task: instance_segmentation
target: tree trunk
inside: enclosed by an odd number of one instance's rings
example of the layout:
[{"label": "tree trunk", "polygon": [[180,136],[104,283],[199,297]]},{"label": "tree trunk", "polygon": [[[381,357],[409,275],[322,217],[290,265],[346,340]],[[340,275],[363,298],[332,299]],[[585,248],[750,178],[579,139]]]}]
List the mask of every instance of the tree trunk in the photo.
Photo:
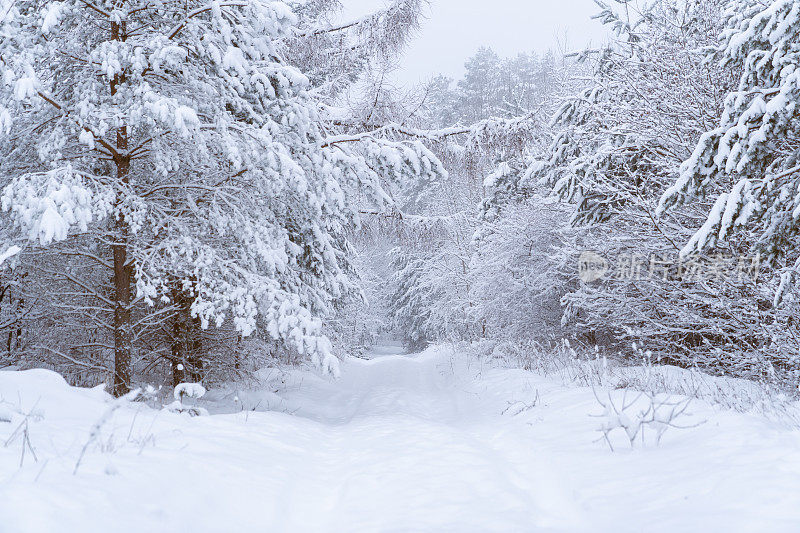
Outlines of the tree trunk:
[{"label": "tree trunk", "polygon": [[189,365],[187,355],[187,342],[188,328],[186,323],[185,308],[185,296],[183,292],[180,280],[176,278],[172,280],[172,301],[173,305],[176,309],[173,316],[171,349],[173,378],[173,387],[186,382],[186,377],[189,370]]},{"label": "tree trunk", "polygon": [[181,323],[180,310],[177,310],[173,320],[172,333],[172,340],[171,347],[173,383],[173,387],[185,382],[186,368],[184,344],[182,336],[182,327]]},{"label": "tree trunk", "polygon": [[174,386],[187,381],[198,383],[202,381],[203,362],[201,357],[202,347],[200,320],[191,316],[191,308],[193,296],[184,291],[181,280],[175,278],[172,283],[172,298],[173,304],[176,308],[174,315],[172,327],[172,342],[171,346],[173,381]]},{"label": "tree trunk", "polygon": [[[130,392],[133,371],[132,364],[131,286],[132,268],[128,263],[128,252],[130,235],[128,222],[120,211],[129,181],[130,159],[128,152],[128,130],[124,125],[117,130],[116,141],[116,154],[113,161],[116,166],[118,190],[115,202],[117,210],[114,222],[114,231],[112,249],[113,257],[114,319],[113,323],[114,337],[115,364],[113,388],[114,395],[118,397]],[[125,41],[125,22],[111,24],[112,36],[115,40]],[[118,73],[111,82],[111,95],[116,94],[119,85],[124,82],[124,73]]]},{"label": "tree trunk", "polygon": [[202,329],[200,319],[195,317],[191,317],[190,309],[187,309],[187,316],[189,319],[187,323],[189,327],[188,334],[189,357],[188,358],[190,364],[191,378],[194,383],[199,383],[203,381],[204,362],[201,356],[202,352]]},{"label": "tree trunk", "polygon": [[[118,397],[123,395],[130,391],[132,375],[132,364],[131,297],[131,267],[128,263],[129,228],[124,216],[120,213],[116,217],[114,224],[114,239],[112,247],[113,254],[114,315],[114,338],[115,356],[114,395]],[[127,183],[129,166],[127,161],[117,162],[117,176],[121,183]],[[127,140],[124,131],[117,136],[117,148],[125,148]],[[118,192],[117,203],[118,207],[122,202],[123,197]]]}]

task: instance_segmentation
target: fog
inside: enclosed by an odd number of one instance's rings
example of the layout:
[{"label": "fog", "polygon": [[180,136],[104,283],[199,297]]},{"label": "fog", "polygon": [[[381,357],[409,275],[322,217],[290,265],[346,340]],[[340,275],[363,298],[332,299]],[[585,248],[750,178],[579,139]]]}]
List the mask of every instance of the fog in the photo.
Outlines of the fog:
[{"label": "fog", "polygon": [[[464,61],[482,46],[489,46],[501,55],[514,55],[518,53],[534,51],[543,52],[551,48],[580,49],[603,41],[605,33],[599,22],[590,18],[599,10],[593,0],[492,0],[432,0],[421,29],[398,62],[395,78],[400,85],[413,84],[440,73],[456,77],[462,73]],[[359,16],[384,5],[383,0],[344,0],[348,17]]]}]

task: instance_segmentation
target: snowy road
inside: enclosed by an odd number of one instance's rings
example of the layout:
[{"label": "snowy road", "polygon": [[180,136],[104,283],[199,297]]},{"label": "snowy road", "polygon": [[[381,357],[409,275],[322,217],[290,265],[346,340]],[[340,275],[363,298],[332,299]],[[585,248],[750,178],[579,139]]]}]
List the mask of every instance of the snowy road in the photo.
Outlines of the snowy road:
[{"label": "snowy road", "polygon": [[[0,448],[0,529],[2,533],[60,531],[279,532],[682,531],[797,531],[800,527],[800,435],[761,418],[717,410],[699,403],[693,415],[707,420],[702,426],[667,434],[660,447],[612,452],[597,440],[597,404],[591,390],[567,387],[523,371],[486,367],[441,348],[414,356],[393,355],[386,349],[372,360],[346,360],[338,383],[301,371],[284,376],[284,385],[277,393],[237,393],[238,402],[271,410],[194,418],[132,406],[118,410],[90,446],[74,476],[76,462],[93,426],[109,408],[103,391],[68,388],[57,375],[44,371],[0,372],[0,397],[27,413],[36,403],[37,420],[29,423],[29,436],[38,460],[28,452],[19,468],[23,440],[12,436],[21,416],[10,423],[0,422]],[[224,411],[226,400],[219,394],[215,403]]]}]

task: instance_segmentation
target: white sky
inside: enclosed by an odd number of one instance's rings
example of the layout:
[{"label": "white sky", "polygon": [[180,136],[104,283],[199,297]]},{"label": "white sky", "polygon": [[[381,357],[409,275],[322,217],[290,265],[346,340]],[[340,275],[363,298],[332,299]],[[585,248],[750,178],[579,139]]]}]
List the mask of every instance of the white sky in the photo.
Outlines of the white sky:
[{"label": "white sky", "polygon": [[[550,48],[556,49],[565,39],[570,50],[581,49],[591,44],[596,45],[603,41],[604,32],[599,22],[590,18],[600,10],[593,0],[432,0],[420,33],[409,46],[400,63],[396,77],[398,82],[403,85],[424,81],[439,73],[458,78],[463,71],[463,63],[481,46],[489,46],[502,56],[509,56],[525,51],[543,52]],[[386,4],[386,0],[342,0],[347,10],[345,17],[350,18],[362,15]]]}]

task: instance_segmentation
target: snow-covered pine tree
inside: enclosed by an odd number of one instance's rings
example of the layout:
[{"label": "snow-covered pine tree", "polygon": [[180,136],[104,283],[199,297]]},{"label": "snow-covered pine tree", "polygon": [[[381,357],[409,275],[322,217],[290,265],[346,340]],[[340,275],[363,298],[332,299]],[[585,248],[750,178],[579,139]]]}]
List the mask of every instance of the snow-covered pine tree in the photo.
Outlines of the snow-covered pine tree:
[{"label": "snow-covered pine tree", "polygon": [[[758,236],[757,248],[776,266],[786,259],[791,263],[798,259],[796,249],[800,203],[800,147],[797,140],[800,133],[797,104],[800,99],[800,43],[797,38],[800,27],[800,3],[792,0],[775,0],[768,2],[753,0],[739,0],[731,3],[726,13],[726,25],[721,44],[709,54],[708,61],[715,61],[739,75],[738,85],[727,95],[718,125],[703,134],[690,157],[681,165],[679,179],[662,195],[658,208],[660,214],[697,196],[712,193],[720,187],[727,191],[720,194],[709,213],[707,221],[681,251],[685,255],[697,253],[743,230],[754,231]],[[800,262],[785,270],[784,281],[795,277]]]},{"label": "snow-covered pine tree", "polygon": [[498,95],[500,82],[500,58],[491,48],[481,47],[465,64],[466,71],[464,76],[457,84],[458,89],[461,100],[462,110],[467,125],[495,115],[494,104]]},{"label": "snow-covered pine tree", "polygon": [[408,251],[399,247],[391,251],[395,273],[391,281],[394,290],[390,297],[389,315],[395,326],[401,334],[404,345],[411,350],[419,350],[425,347],[429,341],[434,335],[430,328],[435,326],[431,319],[432,315],[431,308],[433,303],[431,299],[435,296],[429,285],[423,279],[426,271],[424,257],[415,257]]},{"label": "snow-covered pine tree", "polygon": [[191,313],[205,327],[228,321],[245,337],[259,327],[276,339],[334,369],[327,339],[320,333],[320,319],[333,301],[352,289],[344,230],[355,217],[346,193],[357,189],[382,202],[388,199],[375,178],[441,172],[426,150],[397,143],[370,143],[369,159],[338,147],[352,139],[326,138],[318,99],[307,77],[284,60],[285,43],[298,37],[297,18],[285,3],[256,0],[170,3],[71,0],[41,4],[25,0],[3,3],[0,25],[0,61],[3,77],[0,87],[0,137],[4,164],[0,171],[6,220],[22,231],[27,253],[69,241],[85,259],[106,270],[113,286],[108,294],[67,271],[65,275],[109,320],[114,355],[113,390],[119,396],[130,388],[134,372],[135,306],[171,304],[174,289],[190,298]]}]

